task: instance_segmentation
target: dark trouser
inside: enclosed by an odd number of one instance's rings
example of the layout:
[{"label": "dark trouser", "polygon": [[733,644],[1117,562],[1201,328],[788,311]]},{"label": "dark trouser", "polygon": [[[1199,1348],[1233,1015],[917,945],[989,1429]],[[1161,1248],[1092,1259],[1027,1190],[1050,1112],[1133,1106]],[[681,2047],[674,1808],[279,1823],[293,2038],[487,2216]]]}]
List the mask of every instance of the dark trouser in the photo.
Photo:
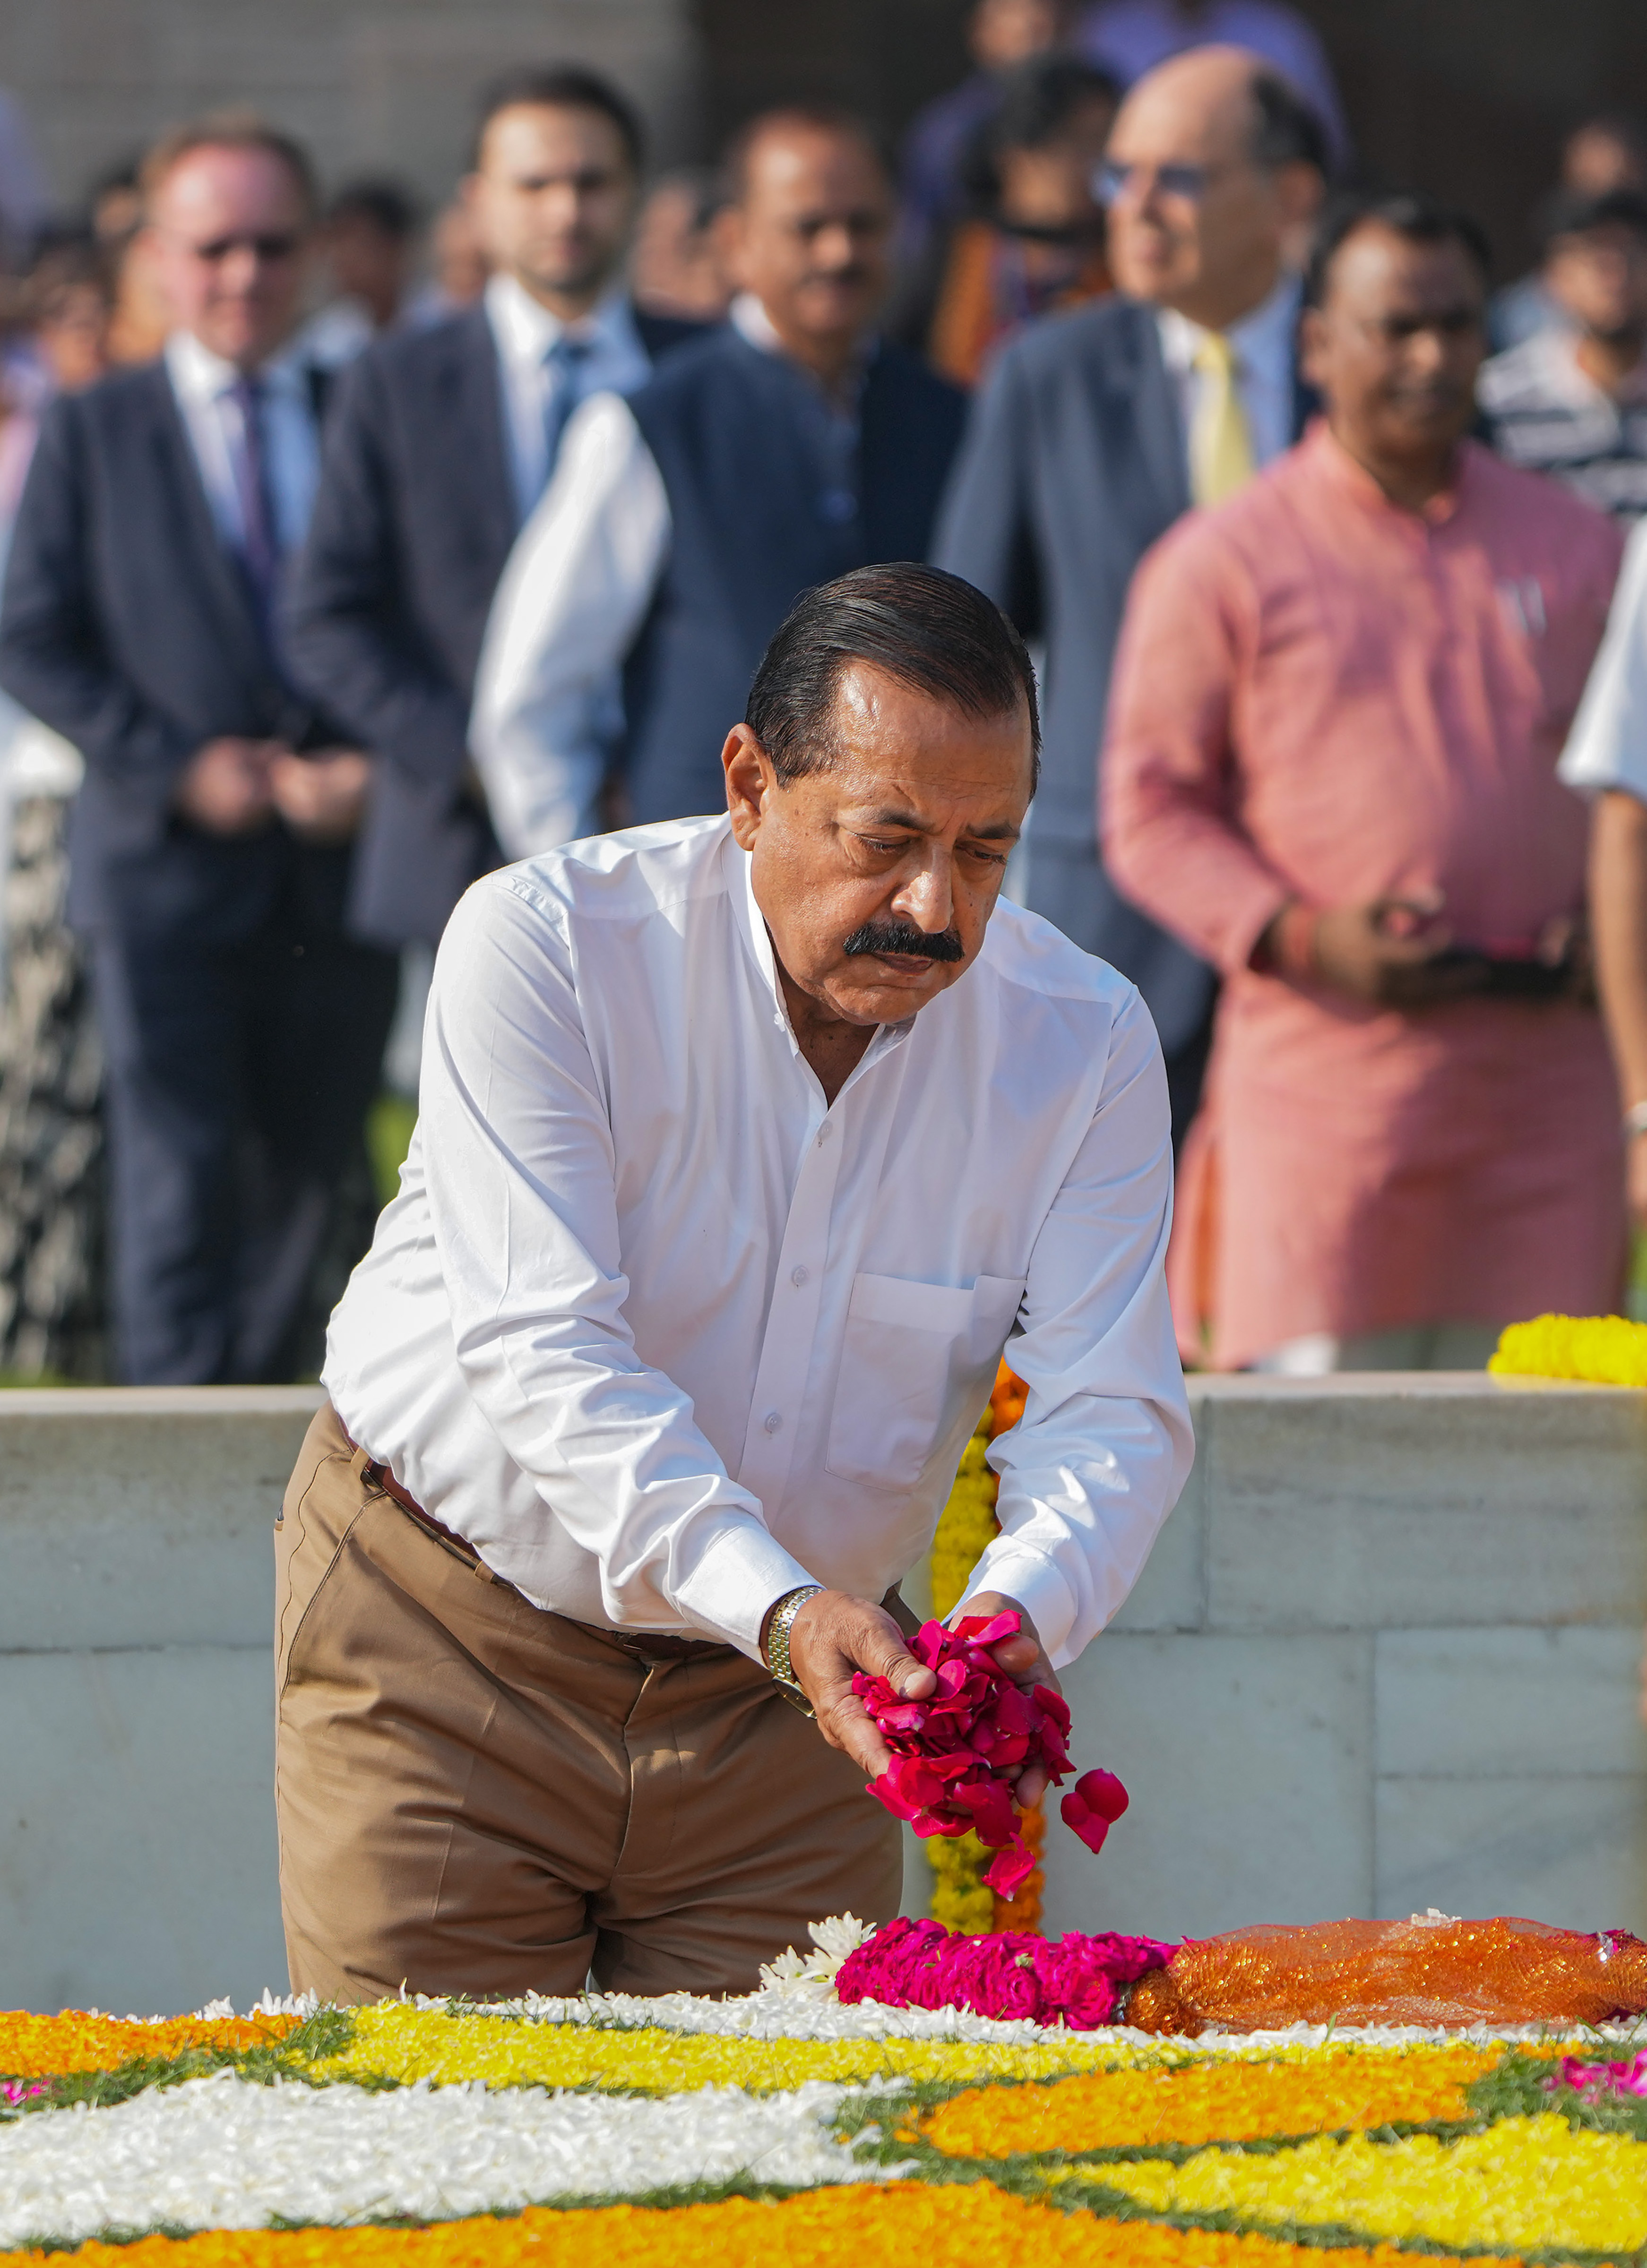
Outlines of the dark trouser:
[{"label": "dark trouser", "polygon": [[307,916],[295,890],[249,941],[226,946],[102,932],[91,939],[95,1002],[107,1053],[113,1310],[118,1375],[126,1384],[281,1382],[318,1360],[313,1286],[334,1244],[340,1268],[352,1263],[371,1230],[362,1135],[396,999],[396,956],[349,941]]}]

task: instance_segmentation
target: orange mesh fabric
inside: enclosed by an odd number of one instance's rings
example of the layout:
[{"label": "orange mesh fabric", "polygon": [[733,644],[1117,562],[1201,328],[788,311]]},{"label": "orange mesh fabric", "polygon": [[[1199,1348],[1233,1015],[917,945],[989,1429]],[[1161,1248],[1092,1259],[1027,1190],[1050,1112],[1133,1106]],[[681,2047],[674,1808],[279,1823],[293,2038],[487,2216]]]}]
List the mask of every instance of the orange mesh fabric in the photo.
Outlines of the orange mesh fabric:
[{"label": "orange mesh fabric", "polygon": [[1261,1926],[1181,1946],[1167,1970],[1141,1979],[1128,2004],[1127,2021],[1147,2030],[1191,2034],[1211,2023],[1237,2031],[1280,2029],[1296,2022],[1457,2026],[1471,2024],[1593,2023],[1647,2010],[1647,1944],[1624,1932],[1592,1936],[1513,1918],[1450,1922],[1348,1920],[1302,1926]]}]

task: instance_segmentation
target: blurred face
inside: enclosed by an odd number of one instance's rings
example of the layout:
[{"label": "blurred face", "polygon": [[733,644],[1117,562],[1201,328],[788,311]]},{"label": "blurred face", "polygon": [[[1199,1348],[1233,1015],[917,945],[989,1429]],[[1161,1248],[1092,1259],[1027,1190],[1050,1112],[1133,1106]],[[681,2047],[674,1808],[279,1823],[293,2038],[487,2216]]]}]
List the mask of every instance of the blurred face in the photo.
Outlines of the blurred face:
[{"label": "blurred face", "polygon": [[853,134],[799,125],[773,127],[750,151],[743,200],[720,217],[719,238],[727,270],[737,286],[756,294],[782,339],[802,349],[856,339],[873,323],[889,289],[892,199],[890,181],[875,151]]},{"label": "blurred face", "polygon": [[1055,47],[1064,29],[1065,8],[1056,0],[979,0],[969,26],[969,45],[974,59],[986,70],[1002,73]]},{"label": "blurred face", "polygon": [[1549,291],[1583,332],[1606,342],[1625,343],[1647,332],[1647,238],[1624,223],[1610,223],[1555,241],[1545,265],[1545,280]]},{"label": "blurred face", "polygon": [[1274,286],[1286,247],[1318,203],[1323,184],[1309,166],[1262,168],[1251,154],[1256,124],[1251,94],[1252,63],[1230,50],[1209,50],[1178,60],[1147,76],[1123,103],[1111,136],[1104,178],[1110,262],[1119,289],[1141,299],[1173,307],[1209,328],[1222,328],[1259,305]]},{"label": "blurred face", "polygon": [[1564,185],[1586,195],[1599,196],[1621,188],[1638,189],[1647,185],[1641,151],[1606,126],[1583,128],[1571,136],[1564,148],[1562,170]]},{"label": "blurred face", "polygon": [[301,310],[312,222],[299,183],[276,154],[258,149],[207,146],[189,152],[166,176],[155,195],[144,239],[149,267],[173,322],[238,368],[252,370],[278,350],[296,327]]},{"label": "blurred face", "polygon": [[1305,314],[1303,337],[1304,370],[1325,399],[1333,429],[1363,464],[1418,468],[1446,455],[1473,422],[1476,379],[1485,351],[1485,283],[1465,249],[1456,243],[1415,244],[1375,223],[1354,231],[1332,262],[1325,305]]},{"label": "blurred face", "polygon": [[105,293],[93,283],[69,285],[55,295],[35,328],[34,338],[60,391],[73,392],[92,384],[108,367],[107,346],[111,311]]},{"label": "blurred face", "polygon": [[327,226],[326,241],[333,277],[339,293],[363,302],[380,326],[393,319],[404,291],[411,249],[410,242],[388,231],[364,212],[341,214]]},{"label": "blurred face", "polygon": [[843,671],[833,715],[838,755],[824,768],[783,787],[746,725],[734,729],[724,753],[735,836],[752,855],[752,885],[779,962],[794,983],[834,1016],[860,1027],[904,1020],[955,982],[976,958],[1030,797],[1031,759],[1027,708],[986,721],[969,718],[863,663]]},{"label": "blurred face", "polygon": [[701,320],[717,320],[724,313],[728,294],[712,229],[702,223],[700,190],[691,182],[661,183],[646,200],[637,230],[631,273],[636,297],[651,308]]},{"label": "blurred face", "polygon": [[1096,231],[1103,217],[1094,185],[1114,116],[1113,107],[1107,100],[1094,99],[1077,111],[1061,132],[1038,148],[1001,151],[998,159],[1001,217],[1019,226],[1063,234]]},{"label": "blurred face", "polygon": [[467,203],[460,201],[446,208],[438,217],[432,232],[432,265],[437,286],[454,306],[468,305],[482,297],[489,270],[472,214]]},{"label": "blurred face", "polygon": [[634,214],[639,186],[619,130],[603,113],[582,107],[521,104],[497,114],[485,130],[477,169],[464,187],[482,249],[491,266],[512,276],[545,305],[587,307],[602,295],[622,264]]}]

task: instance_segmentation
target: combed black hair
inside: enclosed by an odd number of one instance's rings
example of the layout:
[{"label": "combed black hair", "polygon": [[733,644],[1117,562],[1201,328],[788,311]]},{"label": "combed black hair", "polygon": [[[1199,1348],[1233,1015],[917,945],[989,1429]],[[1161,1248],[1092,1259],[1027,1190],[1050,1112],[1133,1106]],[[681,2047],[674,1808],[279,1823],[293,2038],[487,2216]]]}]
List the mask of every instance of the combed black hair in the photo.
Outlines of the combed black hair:
[{"label": "combed black hair", "polygon": [[416,234],[421,224],[421,212],[415,197],[402,182],[390,177],[370,176],[347,181],[336,191],[328,202],[325,217],[329,222],[355,218],[363,219],[394,241],[405,242]]},{"label": "combed black hair", "polygon": [[863,567],[803,593],[770,641],[750,688],[745,718],[784,785],[824,767],[839,753],[833,717],[840,677],[850,662],[863,661],[969,718],[994,718],[1028,706],[1035,777],[1039,778],[1040,723],[1033,666],[1019,631],[988,597],[957,576],[916,562],[902,562]]},{"label": "combed black hair", "polygon": [[494,119],[505,110],[522,106],[591,110],[605,115],[617,130],[631,170],[638,175],[645,169],[646,136],[639,114],[633,104],[607,78],[580,65],[557,65],[516,67],[491,81],[481,94],[470,161],[477,166],[486,131]]},{"label": "combed black hair", "polygon": [[1085,107],[1102,101],[1119,107],[1122,89],[1110,72],[1079,57],[1061,53],[1051,53],[1033,57],[1015,69],[1006,78],[998,107],[971,137],[961,163],[961,179],[970,203],[986,211],[1000,195],[999,159],[1004,151],[1039,149],[1055,138]]},{"label": "combed black hair", "polygon": [[1332,171],[1331,151],[1326,129],[1318,112],[1287,78],[1274,71],[1259,70],[1249,86],[1257,117],[1251,153],[1257,166],[1270,172],[1295,163],[1307,164],[1326,179]]},{"label": "combed black hair", "polygon": [[1547,200],[1539,215],[1538,238],[1540,257],[1547,256],[1555,241],[1610,225],[1625,227],[1647,237],[1647,197],[1641,190],[1621,188],[1598,194],[1588,194],[1570,189],[1560,189]]},{"label": "combed black hair", "polygon": [[1348,195],[1334,200],[1327,208],[1315,236],[1304,276],[1303,297],[1304,306],[1317,309],[1323,305],[1335,255],[1351,235],[1365,225],[1380,225],[1414,243],[1430,245],[1457,243],[1479,269],[1484,282],[1491,276],[1491,250],[1485,231],[1470,215],[1420,192],[1385,191]]},{"label": "combed black hair", "polygon": [[861,143],[872,154],[892,182],[896,176],[895,158],[885,138],[869,121],[849,108],[824,100],[800,99],[780,103],[752,115],[735,129],[725,144],[718,167],[720,203],[741,206],[748,191],[750,159],[756,146],[770,132],[787,128],[849,137]]}]

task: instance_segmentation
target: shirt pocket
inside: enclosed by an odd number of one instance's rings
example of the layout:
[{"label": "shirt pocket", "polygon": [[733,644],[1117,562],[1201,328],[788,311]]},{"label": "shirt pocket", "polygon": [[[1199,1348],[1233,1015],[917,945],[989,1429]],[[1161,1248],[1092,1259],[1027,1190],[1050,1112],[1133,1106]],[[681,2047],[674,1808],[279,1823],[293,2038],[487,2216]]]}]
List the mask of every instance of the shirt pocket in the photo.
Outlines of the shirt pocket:
[{"label": "shirt pocket", "polygon": [[838,1477],[874,1488],[905,1491],[913,1487],[957,1420],[981,1407],[1024,1292],[1026,1280],[979,1277],[972,1287],[957,1289],[860,1272],[853,1279],[824,1460],[827,1470]]}]

